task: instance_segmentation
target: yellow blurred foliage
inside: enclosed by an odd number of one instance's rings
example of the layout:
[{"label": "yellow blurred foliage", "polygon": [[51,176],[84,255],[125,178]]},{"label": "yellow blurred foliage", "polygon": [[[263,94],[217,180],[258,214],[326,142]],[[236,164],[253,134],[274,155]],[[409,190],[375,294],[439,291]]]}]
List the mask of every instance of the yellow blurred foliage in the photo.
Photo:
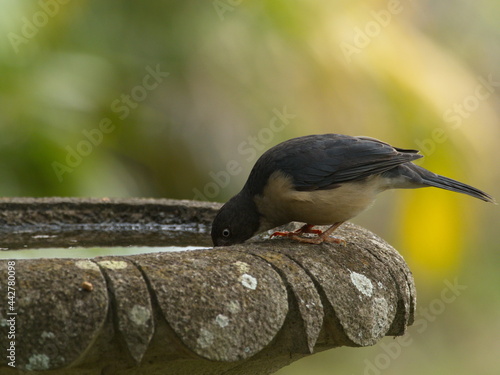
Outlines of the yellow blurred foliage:
[{"label": "yellow blurred foliage", "polygon": [[404,252],[412,266],[412,271],[418,276],[432,284],[438,282],[448,275],[455,273],[461,261],[464,249],[463,234],[467,232],[466,221],[463,217],[464,208],[460,201],[468,198],[451,193],[431,188],[413,192],[406,203],[402,215],[400,226],[396,231],[400,237],[400,250]]}]

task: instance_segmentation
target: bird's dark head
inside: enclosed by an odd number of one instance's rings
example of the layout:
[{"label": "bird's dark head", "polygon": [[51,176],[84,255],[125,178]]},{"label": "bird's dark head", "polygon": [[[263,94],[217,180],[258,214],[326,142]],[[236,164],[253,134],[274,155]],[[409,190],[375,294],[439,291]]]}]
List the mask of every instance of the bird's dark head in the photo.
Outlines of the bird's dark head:
[{"label": "bird's dark head", "polygon": [[221,207],[214,220],[212,226],[211,234],[214,246],[227,246],[235,244],[242,243],[257,233],[259,226],[260,216],[258,212],[257,207],[250,195],[243,191],[232,198],[225,204]]}]

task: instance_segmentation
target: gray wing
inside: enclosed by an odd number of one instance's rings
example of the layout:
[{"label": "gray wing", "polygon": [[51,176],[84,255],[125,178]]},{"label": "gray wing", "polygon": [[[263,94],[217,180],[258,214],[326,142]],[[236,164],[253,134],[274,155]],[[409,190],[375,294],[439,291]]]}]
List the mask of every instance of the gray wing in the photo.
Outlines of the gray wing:
[{"label": "gray wing", "polygon": [[310,190],[332,189],[344,182],[361,180],[371,175],[383,173],[399,165],[422,157],[417,150],[402,149],[393,147],[388,144],[369,137],[357,137],[335,134],[325,134],[295,138],[280,144],[267,151],[258,161],[253,170],[260,170],[259,174],[252,171],[249,181],[252,177],[257,184],[261,186],[274,171],[280,170],[292,177],[295,189],[303,191]]}]

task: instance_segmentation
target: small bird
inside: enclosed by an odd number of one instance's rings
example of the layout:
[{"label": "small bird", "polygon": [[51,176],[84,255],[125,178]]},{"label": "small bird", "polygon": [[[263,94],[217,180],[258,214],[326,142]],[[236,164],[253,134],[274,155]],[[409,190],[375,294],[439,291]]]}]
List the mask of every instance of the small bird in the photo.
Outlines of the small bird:
[{"label": "small bird", "polygon": [[[433,173],[411,162],[422,157],[418,150],[397,148],[371,137],[333,134],[303,136],[284,141],[265,152],[256,162],[242,190],[221,207],[213,222],[211,234],[214,246],[226,246],[243,242],[259,233],[293,221],[304,222],[304,226],[294,232],[276,232],[271,236],[286,236],[298,241],[316,244],[327,242],[343,243],[344,241],[329,235],[344,222],[356,216],[372,205],[378,193],[388,189],[401,188],[419,188],[432,186],[469,195],[487,202],[496,203],[492,196],[474,187]],[[325,232],[312,228],[316,225],[332,225]],[[303,233],[315,233],[316,237],[304,237]]]}]

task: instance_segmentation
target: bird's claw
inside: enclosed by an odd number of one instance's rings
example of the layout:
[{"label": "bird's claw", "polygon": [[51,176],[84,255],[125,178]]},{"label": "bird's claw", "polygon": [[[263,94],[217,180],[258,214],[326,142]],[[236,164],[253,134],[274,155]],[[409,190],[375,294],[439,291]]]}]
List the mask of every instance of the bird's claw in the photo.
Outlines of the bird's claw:
[{"label": "bird's claw", "polygon": [[[324,232],[320,230],[316,229],[312,229],[314,225],[307,224],[295,231],[291,232],[274,232],[270,237],[279,236],[283,236],[288,237],[299,242],[306,243],[314,244],[327,243],[333,243],[340,244],[344,246],[347,244],[345,240],[330,236],[330,234],[338,228],[343,222],[337,222],[325,231]],[[318,235],[315,237],[304,237],[301,235],[305,233],[311,233]]]},{"label": "bird's claw", "polygon": [[292,236],[294,232],[288,231],[276,231],[270,235],[270,239],[271,238],[279,236],[288,237]]},{"label": "bird's claw", "polygon": [[312,229],[314,225],[307,224],[294,231],[277,231],[270,235],[270,238],[278,236],[287,237],[293,238],[295,236],[299,236],[305,233],[310,233],[320,235],[324,232],[323,231],[318,229]]}]

